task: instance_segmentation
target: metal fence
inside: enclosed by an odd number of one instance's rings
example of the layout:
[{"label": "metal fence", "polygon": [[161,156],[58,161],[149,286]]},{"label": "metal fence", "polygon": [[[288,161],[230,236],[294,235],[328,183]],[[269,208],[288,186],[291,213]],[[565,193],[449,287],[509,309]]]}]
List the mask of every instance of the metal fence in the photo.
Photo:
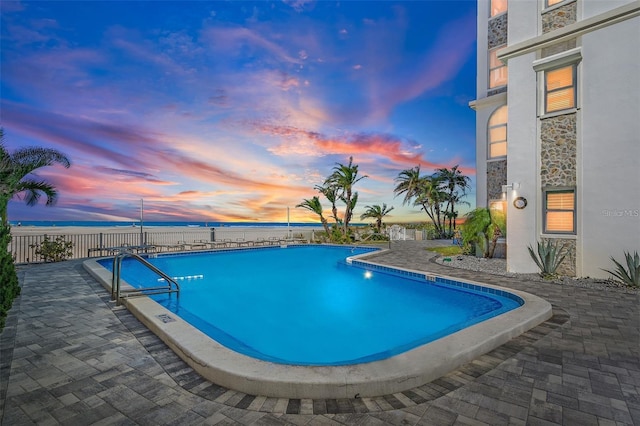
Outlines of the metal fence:
[{"label": "metal fence", "polygon": [[[8,248],[17,263],[43,262],[42,256],[36,254],[36,248],[47,238],[52,241],[59,237],[72,244],[70,259],[107,256],[114,253],[114,248],[126,246],[154,246],[157,251],[165,251],[175,249],[189,248],[189,244],[204,241],[208,242],[225,241],[235,242],[239,241],[250,242],[275,239],[275,240],[300,239],[308,241],[315,241],[315,233],[323,228],[303,227],[280,228],[262,227],[226,227],[208,228],[200,227],[168,231],[161,228],[151,228],[142,232],[135,228],[121,232],[114,230],[108,232],[80,233],[65,232],[64,228],[49,231],[41,234],[17,232],[12,232],[12,240]],[[392,240],[417,240],[427,238],[422,231],[417,231],[394,225],[386,230],[386,234],[390,236]]]},{"label": "metal fence", "polygon": [[16,263],[42,262],[42,257],[36,254],[36,248],[47,238],[51,242],[60,237],[72,244],[72,252],[71,259],[102,256],[110,254],[109,248],[128,246],[150,245],[161,248],[174,246],[184,243],[188,244],[200,241],[256,241],[262,239],[267,240],[272,238],[283,239],[301,238],[310,241],[314,239],[313,235],[318,229],[306,227],[300,228],[243,228],[224,227],[220,228],[188,228],[178,231],[164,231],[160,229],[153,229],[142,232],[134,229],[122,232],[66,233],[63,228],[41,234],[30,233],[26,234],[18,233],[14,234],[8,248],[14,257]]}]

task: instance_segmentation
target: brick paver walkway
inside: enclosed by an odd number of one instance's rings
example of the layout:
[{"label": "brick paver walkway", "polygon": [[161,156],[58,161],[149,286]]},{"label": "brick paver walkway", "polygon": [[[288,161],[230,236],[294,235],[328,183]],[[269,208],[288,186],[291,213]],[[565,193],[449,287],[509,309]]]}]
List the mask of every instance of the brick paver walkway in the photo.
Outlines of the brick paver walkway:
[{"label": "brick paver walkway", "polygon": [[429,242],[394,242],[391,251],[372,258],[375,262],[434,272],[530,292],[548,300],[554,306],[554,317],[540,326],[434,382],[407,392],[380,397],[348,400],[309,400],[269,398],[238,393],[208,382],[196,374],[127,311],[109,301],[109,295],[83,269],[80,261],[20,267],[22,294],[13,307],[0,340],[0,417],[3,425],[58,424],[66,425],[113,424],[183,425],[212,424],[269,425],[415,425],[490,424],[640,425],[640,296],[617,290],[595,290],[507,278],[441,266],[430,261],[431,254],[423,249]]}]

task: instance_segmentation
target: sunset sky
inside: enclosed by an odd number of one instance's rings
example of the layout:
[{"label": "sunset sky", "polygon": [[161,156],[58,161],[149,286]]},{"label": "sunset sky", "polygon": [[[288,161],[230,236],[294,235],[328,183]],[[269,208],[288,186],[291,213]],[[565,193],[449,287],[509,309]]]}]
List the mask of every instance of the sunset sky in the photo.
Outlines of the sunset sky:
[{"label": "sunset sky", "polygon": [[[412,206],[402,206],[402,197],[393,198],[394,180],[402,170],[419,165],[425,174],[458,164],[475,185],[475,116],[468,104],[475,96],[475,1],[320,1],[298,0],[246,2],[94,1],[53,1],[15,2],[1,1],[1,119],[7,150],[34,145],[59,149],[73,161],[70,170],[58,166],[41,169],[37,174],[59,188],[59,201],[55,207],[29,207],[15,198],[9,205],[9,220],[137,220],[141,198],[145,206],[145,219],[152,221],[286,221],[287,206],[294,222],[318,221],[316,216],[294,206],[318,193],[312,188],[323,182],[337,162],[347,164],[351,155],[365,178],[355,186],[360,196],[355,216],[358,220],[366,205],[386,203],[396,208],[386,220],[397,222],[428,220],[425,213]],[[474,205],[474,192],[466,200]]]}]

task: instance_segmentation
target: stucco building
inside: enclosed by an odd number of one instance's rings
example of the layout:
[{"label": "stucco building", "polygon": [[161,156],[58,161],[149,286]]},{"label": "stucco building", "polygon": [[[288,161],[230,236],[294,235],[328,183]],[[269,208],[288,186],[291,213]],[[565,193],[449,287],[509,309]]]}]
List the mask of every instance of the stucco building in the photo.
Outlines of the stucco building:
[{"label": "stucco building", "polygon": [[561,273],[574,276],[608,277],[602,268],[613,269],[610,255],[620,261],[624,258],[623,252],[640,251],[640,1],[622,0],[478,0],[478,23],[477,98],[469,105],[476,111],[477,163],[477,205],[507,211],[507,262],[509,270],[515,272],[538,272],[526,247],[547,239],[559,240],[569,248],[570,254],[561,267]]}]

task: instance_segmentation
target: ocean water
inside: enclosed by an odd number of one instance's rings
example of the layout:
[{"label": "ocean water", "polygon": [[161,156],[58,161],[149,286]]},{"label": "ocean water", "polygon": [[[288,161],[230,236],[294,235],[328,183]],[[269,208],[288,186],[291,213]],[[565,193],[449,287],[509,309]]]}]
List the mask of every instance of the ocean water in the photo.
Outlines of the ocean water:
[{"label": "ocean water", "polygon": [[[211,222],[189,221],[145,221],[142,226],[149,227],[171,226],[174,227],[179,226],[184,227],[186,226],[193,227],[286,227],[289,225],[293,227],[321,227],[322,223],[296,223],[292,222],[288,224],[285,222]],[[139,226],[140,222],[98,221],[10,221],[11,226],[34,226],[49,227],[53,226],[60,227],[71,226],[94,227],[124,227]],[[355,227],[360,224],[354,224]]]}]

